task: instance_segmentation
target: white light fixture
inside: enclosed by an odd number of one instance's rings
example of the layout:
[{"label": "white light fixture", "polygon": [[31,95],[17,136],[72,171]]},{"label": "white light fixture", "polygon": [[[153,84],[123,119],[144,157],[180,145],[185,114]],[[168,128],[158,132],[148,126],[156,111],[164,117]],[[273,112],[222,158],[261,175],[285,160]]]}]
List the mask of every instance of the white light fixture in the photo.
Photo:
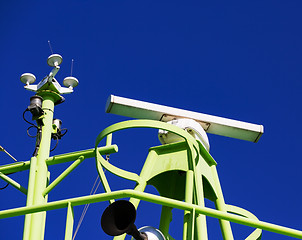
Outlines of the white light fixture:
[{"label": "white light fixture", "polygon": [[35,82],[36,80],[36,79],[35,75],[34,75],[30,73],[26,73],[22,74],[20,78],[21,82],[25,84],[26,86]]},{"label": "white light fixture", "polygon": [[129,117],[141,119],[148,119],[166,122],[176,119],[183,118],[192,119],[199,123],[207,133],[209,133],[253,142],[257,142],[265,130],[262,125],[255,124],[234,120],[225,118],[201,113],[180,109],[157,104],[150,103],[126,98],[110,95],[106,104],[106,112]]},{"label": "white light fixture", "polygon": [[53,54],[49,56],[47,60],[47,64],[52,67],[55,67],[60,65],[61,64],[63,60],[61,55],[57,54]]},{"label": "white light fixture", "polygon": [[58,131],[61,131],[62,121],[59,119],[53,119],[53,123],[56,127]]},{"label": "white light fixture", "polygon": [[74,77],[70,76],[71,77],[66,77],[63,81],[63,85],[68,88],[72,90],[74,87],[78,86],[79,81]]}]

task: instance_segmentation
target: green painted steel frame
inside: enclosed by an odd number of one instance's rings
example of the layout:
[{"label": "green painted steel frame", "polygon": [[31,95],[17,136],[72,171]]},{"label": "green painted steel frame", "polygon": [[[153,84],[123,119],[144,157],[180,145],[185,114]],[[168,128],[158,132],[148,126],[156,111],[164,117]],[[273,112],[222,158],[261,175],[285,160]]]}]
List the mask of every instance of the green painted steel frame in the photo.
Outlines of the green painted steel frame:
[{"label": "green painted steel frame", "polygon": [[[162,215],[169,215],[170,208],[177,208],[185,211],[184,223],[186,231],[182,239],[193,240],[196,215],[203,215],[252,227],[257,228],[247,239],[258,239],[261,235],[261,229],[297,238],[302,240],[302,231],[276,225],[258,220],[254,215],[247,211],[238,207],[229,205],[225,205],[225,211],[213,209],[193,203],[193,184],[198,184],[198,170],[196,166],[201,156],[212,168],[215,173],[216,163],[209,153],[191,135],[180,129],[172,125],[156,121],[146,120],[133,120],[115,124],[107,128],[98,135],[94,149],[89,149],[50,157],[46,156],[44,159],[46,166],[58,164],[66,162],[73,162],[59,177],[41,191],[42,196],[47,197],[48,193],[85,159],[96,156],[96,160],[97,168],[105,189],[106,193],[66,199],[47,203],[43,201],[35,204],[28,204],[28,206],[0,211],[0,219],[24,215],[30,216],[51,210],[63,208],[67,208],[66,221],[65,240],[71,240],[72,236],[74,219],[73,208],[75,206],[106,201],[112,202],[116,199],[126,198],[130,198],[137,204],[141,200],[164,206]],[[104,167],[121,177],[134,181],[138,184],[144,184],[144,180],[139,175],[119,169],[107,162],[101,155],[115,153],[119,150],[116,145],[112,145],[112,133],[127,128],[155,128],[167,130],[183,137],[190,150],[190,169],[187,173],[187,189],[192,189],[185,192],[185,202],[178,200],[156,195],[143,192],[143,189],[111,191],[102,168]],[[35,194],[31,188],[27,190],[19,184],[7,176],[7,174],[26,170],[30,169],[29,180],[29,186],[31,181],[37,181],[34,175],[34,171],[38,158],[32,157],[31,161],[13,163],[8,165],[0,166],[0,177],[22,192],[28,195],[28,199],[32,199]],[[173,239],[168,234],[168,224],[163,217],[160,224],[168,239]],[[98,147],[99,142],[105,137],[107,137],[106,146],[102,147]],[[44,177],[46,180],[50,177],[48,172]],[[30,239],[44,239],[40,236]],[[25,229],[29,226],[25,221]],[[45,219],[45,214],[40,216]],[[41,230],[44,231],[45,224]],[[27,234],[25,230],[25,239]]]},{"label": "green painted steel frame", "polygon": [[[48,166],[53,165],[74,161],[68,168],[49,185],[46,188],[43,193],[44,197],[46,195],[56,186],[84,160],[88,158],[93,158],[95,155],[95,148],[79,151],[53,156],[46,159],[46,163]],[[24,171],[28,170],[30,167],[30,163],[36,161],[36,157],[32,157],[31,161],[19,162],[0,166],[0,178],[2,179],[23,193],[27,195],[27,189],[20,184],[6,175],[13,173]],[[110,154],[118,152],[118,148],[117,145],[112,145],[103,147],[96,148],[98,152],[103,155],[106,154]]]},{"label": "green painted steel frame", "polygon": [[[112,140],[112,133],[122,130],[134,128],[151,128],[167,130],[183,138],[189,148],[188,155],[189,163],[188,163],[194,174],[194,184],[198,190],[203,188],[199,185],[202,183],[198,180],[199,173],[195,167],[199,159],[199,144],[190,134],[176,126],[163,122],[151,120],[131,120],[129,121],[119,122],[104,129],[97,137],[95,147],[97,147],[100,141],[108,135],[110,138],[109,144]],[[100,154],[96,153],[96,161],[98,172],[106,192],[111,192],[108,182],[102,169],[102,167],[106,168],[110,172],[120,177],[137,182],[135,190],[144,191],[147,184],[146,174],[153,166],[154,159],[156,155],[154,151],[151,150],[140,175],[126,171],[116,167],[105,160]],[[206,226],[204,215],[197,215],[195,219],[197,226],[197,234],[202,239],[207,239]],[[162,214],[160,227],[163,232],[166,232],[162,229],[168,229],[169,221],[164,221],[168,224],[163,224],[163,216]],[[139,199],[131,198],[130,200],[137,209],[139,203]],[[124,235],[113,238],[116,240],[123,240],[126,236]],[[199,191],[196,195],[199,200],[197,200],[200,205],[204,205],[199,197]],[[209,161],[209,163],[216,164],[215,160]],[[165,234],[166,238],[170,237],[167,231]],[[165,218],[169,219],[170,218],[167,214]],[[211,155],[207,155],[208,158]],[[190,226],[185,226],[185,228]],[[188,239],[187,237],[183,239]]]},{"label": "green painted steel frame", "polygon": [[[74,162],[50,184],[45,188],[42,194],[45,196],[66,177],[83,161],[88,158],[93,158],[95,155],[95,151],[102,155],[115,153],[119,151],[117,145],[110,145],[106,146],[79,151],[53,156],[46,159],[47,166],[54,165],[69,162]],[[30,167],[30,165],[35,166],[37,159],[36,157],[32,157],[31,161],[21,162],[0,166],[0,177],[7,182],[17,189],[26,194],[32,199],[33,191],[28,191],[18,183],[13,180],[6,175],[12,173],[28,170]],[[73,226],[74,219],[73,218],[73,207],[71,202],[67,202],[67,214],[66,223],[65,240],[72,240]],[[49,210],[45,209],[42,211],[29,211],[20,215],[24,215],[31,216],[28,214],[39,212],[44,212]],[[5,215],[0,214],[0,218],[13,217],[9,214],[7,215],[4,213],[8,210],[0,211]],[[35,171],[30,171],[29,179],[34,179],[33,175]],[[34,209],[37,205],[31,205],[31,206],[24,207],[29,209],[32,208]],[[9,209],[8,212],[18,212],[19,207],[10,211]],[[30,235],[30,231],[25,229],[25,234],[26,232],[28,238]],[[21,214],[12,214],[16,216]],[[36,238],[37,239],[44,239],[42,238]],[[38,204],[39,206],[42,204]],[[25,226],[25,228],[29,225]]]},{"label": "green painted steel frame", "polygon": [[[191,169],[187,173],[187,187],[185,203],[179,202],[173,206],[168,204],[177,200],[153,195],[145,195],[144,190],[146,182],[142,179],[145,166],[144,166],[140,175],[120,169],[112,165],[103,158],[100,154],[96,153],[96,165],[105,190],[109,194],[115,194],[111,190],[108,182],[103,171],[103,167],[110,172],[120,177],[130,180],[135,181],[137,185],[134,191],[128,190],[124,190],[130,194],[122,197],[130,197],[130,201],[137,207],[140,200],[143,200],[163,205],[162,215],[169,216],[169,208],[177,208],[185,210],[184,225],[184,231],[183,240],[204,239],[208,238],[203,234],[199,234],[197,238],[194,235],[194,224],[198,216],[204,215],[220,219],[224,240],[234,239],[230,228],[229,221],[257,228],[248,236],[247,240],[252,240],[261,239],[262,229],[298,238],[302,238],[302,231],[295,230],[259,221],[253,214],[241,208],[234,206],[225,204],[223,198],[219,181],[216,169],[216,162],[204,147],[189,134],[181,129],[172,125],[158,121],[148,120],[131,120],[112,125],[105,129],[98,135],[95,146],[97,148],[99,143],[103,138],[107,137],[106,145],[110,145],[112,141],[112,133],[121,130],[132,128],[152,128],[163,129],[183,137],[189,149],[189,158]],[[201,176],[199,169],[196,167],[201,158],[206,161],[211,168],[215,184],[219,190],[217,194],[221,196],[216,203],[220,210],[208,209],[197,200],[197,204],[192,204],[193,191],[192,191],[194,183],[199,191],[195,196],[202,191],[202,187],[198,186],[202,180],[197,176]],[[168,232],[170,221],[161,218],[160,227],[167,239],[172,239]],[[123,235],[113,238],[119,240],[125,239]],[[182,208],[183,204],[187,206],[195,205],[191,208]],[[198,225],[196,227],[198,233],[203,226]],[[111,204],[115,198],[108,198]],[[142,196],[150,196],[147,200]],[[202,218],[200,223],[205,224]],[[149,156],[148,156],[145,164],[147,164]],[[152,154],[152,147],[149,155]],[[123,191],[115,191],[123,193]],[[160,199],[163,201],[156,201]]]},{"label": "green painted steel frame", "polygon": [[[122,130],[134,128],[153,128],[166,130],[183,138],[188,148],[187,155],[188,165],[193,174],[193,178],[186,184],[190,184],[186,188],[186,195],[188,199],[184,199],[191,203],[194,201],[200,206],[204,207],[204,193],[201,176],[202,176],[201,169],[208,166],[212,168],[210,171],[214,172],[213,185],[216,185],[218,197],[216,203],[219,210],[227,212],[223,198],[218,177],[215,166],[216,166],[216,162],[205,149],[202,144],[185,131],[173,125],[159,121],[149,120],[131,120],[122,122],[109,126],[100,133],[97,138],[95,147],[97,147],[100,141],[107,136],[109,136],[109,141],[108,138],[106,144],[111,144],[112,140],[112,133]],[[104,188],[106,192],[111,192],[108,182],[102,169],[103,167],[110,172],[120,177],[137,182],[135,190],[144,191],[147,184],[147,180],[146,177],[154,166],[156,157],[154,150],[156,147],[149,149],[150,151],[140,175],[126,171],[116,167],[105,160],[100,154],[96,153],[96,165]],[[204,240],[208,239],[206,224],[206,219],[204,215],[196,214],[193,212],[186,212],[184,219],[184,231],[183,240],[195,239]],[[161,219],[160,229],[164,234],[167,239],[172,239],[168,232],[171,215],[171,208],[169,214],[166,209],[163,207]],[[229,222],[222,219],[220,219],[220,223],[223,237],[226,240],[233,240],[233,236]],[[139,200],[130,197],[130,202],[132,202],[137,209]],[[126,236],[124,235],[113,238],[116,240],[123,240]],[[163,167],[162,171],[170,171],[165,167]],[[193,186],[194,191],[190,191]],[[206,162],[204,164],[202,160]],[[193,194],[195,197],[193,200]]]},{"label": "green painted steel frame", "polygon": [[302,231],[297,230],[261,221],[244,217],[229,213],[225,213],[217,210],[188,203],[147,193],[133,190],[120,190],[108,193],[104,193],[68,199],[46,203],[37,206],[23,207],[0,211],[0,219],[19,216],[34,213],[65,208],[69,208],[70,209],[68,214],[70,222],[72,213],[70,213],[72,207],[76,206],[101,202],[113,199],[129,198],[130,197],[165,206],[192,212],[194,211],[199,214],[203,214],[211,217],[218,218],[244,225],[265,230],[292,237],[299,239],[302,239]]},{"label": "green painted steel frame", "polygon": [[[37,93],[43,97],[42,108],[44,110],[44,114],[39,118],[41,129],[41,133],[38,133],[41,137],[39,145],[36,156],[32,157],[30,161],[11,164],[0,166],[0,178],[7,182],[20,191],[27,195],[26,207],[34,207],[48,202],[48,193],[55,187],[79,165],[84,159],[94,157],[94,152],[97,151],[106,154],[117,152],[118,150],[116,145],[111,145],[103,148],[91,149],[49,157],[50,149],[51,134],[53,133],[53,125],[54,103],[61,99],[61,96],[49,90],[45,90]],[[40,240],[44,239],[45,224],[46,218],[46,210],[30,214],[26,214],[24,224],[23,240]],[[47,166],[72,161],[74,162],[71,165],[50,184],[49,185],[50,173]],[[6,175],[13,173],[26,170],[29,170],[28,190]],[[68,208],[66,227],[66,235],[65,239],[69,239],[72,234],[73,216],[72,206],[70,205]]]}]

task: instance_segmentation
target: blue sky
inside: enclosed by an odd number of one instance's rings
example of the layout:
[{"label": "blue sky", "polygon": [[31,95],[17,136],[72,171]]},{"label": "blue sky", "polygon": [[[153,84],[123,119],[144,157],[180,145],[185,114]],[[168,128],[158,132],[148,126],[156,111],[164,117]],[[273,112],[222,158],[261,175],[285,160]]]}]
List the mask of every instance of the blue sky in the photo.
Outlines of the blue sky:
[{"label": "blue sky", "polygon": [[[34,73],[39,82],[51,69],[45,62],[51,53],[47,40],[51,41],[53,51],[62,55],[63,62],[56,78],[60,83],[70,72],[71,60],[74,59],[73,76],[77,77],[80,83],[73,94],[66,96],[66,101],[55,108],[55,117],[61,119],[68,132],[51,155],[94,147],[95,138],[105,127],[128,118],[104,113],[106,99],[111,94],[264,125],[264,134],[257,144],[213,135],[209,135],[211,154],[218,163],[218,171],[226,203],[242,207],[252,212],[261,220],[302,230],[301,217],[301,166],[300,156],[302,128],[301,124],[302,62],[301,1],[127,1],[21,1],[0,3],[0,26],[1,34],[0,45],[1,87],[0,91],[1,127],[0,144],[20,161],[29,160],[34,149],[34,140],[26,135],[27,124],[22,120],[22,113],[29,104],[31,92],[24,90],[19,76],[26,72]],[[133,133],[129,131],[113,139],[119,147],[119,153],[111,156],[114,164],[138,172],[150,147],[160,144],[154,131],[138,131]],[[88,194],[97,175],[94,159],[87,159],[49,195],[49,201]],[[100,203],[91,206],[75,239],[110,239],[100,229],[100,217],[108,203]],[[63,239],[65,221],[65,209],[48,213],[45,239]],[[0,220],[0,239],[22,239],[23,217],[16,218]],[[0,192],[0,208],[5,209],[25,205],[26,197],[13,188],[9,187]],[[158,208],[145,204],[138,213],[137,226],[158,225],[160,212]],[[175,211],[175,216],[170,233],[176,239],[181,239],[182,213]],[[217,221],[209,220],[209,239],[222,239]],[[235,239],[244,239],[252,229],[233,224]],[[50,167],[52,181],[69,165]],[[27,187],[27,172],[17,173],[11,176]],[[262,239],[293,239],[264,231]],[[116,189],[132,185],[127,182],[122,184],[116,178],[112,178],[112,186]],[[7,164],[13,161],[0,151],[0,164]],[[75,208],[75,225],[81,214],[82,208]],[[6,184],[1,180],[0,187]]]}]

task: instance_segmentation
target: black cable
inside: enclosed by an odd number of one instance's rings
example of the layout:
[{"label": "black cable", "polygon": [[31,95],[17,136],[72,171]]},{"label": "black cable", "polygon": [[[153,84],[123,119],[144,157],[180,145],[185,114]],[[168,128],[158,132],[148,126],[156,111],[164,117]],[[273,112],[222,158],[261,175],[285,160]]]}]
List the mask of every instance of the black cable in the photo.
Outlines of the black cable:
[{"label": "black cable", "polygon": [[29,111],[28,107],[23,113],[23,117],[24,121],[36,128],[38,129],[38,127],[34,124],[32,123],[27,120],[26,121],[25,114],[28,110]]},{"label": "black cable", "polygon": [[59,138],[56,136],[54,136],[54,139],[56,139],[56,144],[54,148],[49,151],[51,152],[56,149],[57,145],[58,147]]},{"label": "black cable", "polygon": [[50,152],[51,152],[56,149],[56,148],[58,145],[59,140],[66,134],[68,130],[66,129],[68,128],[63,128],[65,129],[59,129],[58,128],[57,133],[53,133],[52,135],[52,139],[55,140],[56,140],[56,144],[53,149],[50,150]]},{"label": "black cable", "polygon": [[[28,110],[29,111],[28,107],[23,113],[23,117],[24,121],[31,125],[27,130],[27,135],[32,138],[37,138],[36,140],[36,144],[35,149],[33,153],[33,156],[37,156],[41,141],[42,137],[42,126],[36,126],[36,125],[32,123],[27,120],[26,121],[25,114]],[[65,128],[61,130],[56,134],[53,134],[52,138],[55,140],[56,140],[56,144],[54,148],[50,150],[50,152],[54,150],[57,146],[60,138],[64,136],[67,132],[68,131],[67,128]],[[33,128],[34,126],[37,130],[37,134],[34,136],[32,136],[29,132],[30,129]],[[50,109],[46,109],[45,107],[45,110],[49,110],[53,111]],[[40,123],[38,122],[37,122],[38,124]]]},{"label": "black cable", "polygon": [[42,110],[47,110],[52,112],[53,113],[55,112],[51,109],[47,108],[42,108]]},{"label": "black cable", "polygon": [[[0,190],[3,190],[8,187],[9,183],[7,183],[4,187],[0,187]],[[17,172],[13,172],[11,173],[5,174],[8,175],[13,174]]]},{"label": "black cable", "polygon": [[[26,121],[25,114],[28,110],[29,111],[28,107],[23,113],[23,117],[24,121],[31,125],[27,130],[27,134],[28,136],[33,138],[35,137],[37,138],[36,143],[35,149],[33,153],[33,156],[37,156],[40,145],[40,144],[42,137],[42,126],[36,126],[36,125],[32,123],[27,120]],[[33,136],[29,134],[29,129],[33,128],[31,127],[35,127],[37,129],[37,133],[36,136]]]},{"label": "black cable", "polygon": [[[61,128],[61,133],[60,137],[62,137],[67,133],[68,129],[66,128],[62,129]],[[63,134],[62,131],[65,130],[65,132]]]},{"label": "black cable", "polygon": [[4,187],[0,187],[0,190],[2,190],[8,187],[9,183],[7,183]]},{"label": "black cable", "polygon": [[29,133],[29,129],[33,128],[35,126],[30,126],[27,130],[27,135],[32,138],[38,137],[37,136],[37,134],[34,136]]},{"label": "black cable", "polygon": [[38,130],[36,144],[35,149],[33,153],[34,158],[36,156],[37,156],[41,141],[42,137],[42,127],[39,127]]}]

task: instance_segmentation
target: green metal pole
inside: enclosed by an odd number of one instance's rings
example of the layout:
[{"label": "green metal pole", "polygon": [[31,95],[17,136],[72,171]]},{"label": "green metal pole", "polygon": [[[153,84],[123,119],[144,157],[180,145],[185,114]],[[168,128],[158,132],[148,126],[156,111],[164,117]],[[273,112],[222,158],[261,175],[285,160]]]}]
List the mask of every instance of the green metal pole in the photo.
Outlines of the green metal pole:
[{"label": "green metal pole", "polygon": [[172,220],[172,210],[173,208],[165,206],[162,206],[161,216],[160,220],[159,229],[163,234],[167,239],[169,234],[169,227]]},{"label": "green metal pole", "polygon": [[[195,188],[195,195],[196,201],[193,202],[200,206],[205,207],[204,194],[203,184],[202,181],[203,181],[201,172],[200,165],[197,165],[194,172]],[[197,235],[195,239],[202,240],[208,240],[206,217],[207,216],[200,214],[196,214],[195,218],[196,226],[196,235]]]},{"label": "green metal pole", "polygon": [[[148,155],[144,165],[141,171],[140,176],[139,182],[136,186],[134,190],[139,192],[143,192],[145,189],[147,185],[147,181],[149,176],[149,174],[154,165],[155,160],[154,160],[157,156],[156,152],[153,150],[151,151],[150,151]],[[136,198],[130,198],[129,200],[135,207],[137,210],[140,200],[141,199]],[[124,240],[126,236],[126,234],[125,234],[118,236],[114,237],[114,240]]]},{"label": "green metal pole", "polygon": [[72,240],[73,233],[74,217],[73,207],[71,203],[69,201],[68,203],[67,214],[66,223],[65,236],[65,240]]},{"label": "green metal pole", "polygon": [[[190,211],[185,210],[184,213],[184,220],[183,235],[183,239],[186,240],[193,240],[194,238],[194,226],[195,220],[193,217],[193,213]],[[186,174],[186,181],[185,198],[185,202],[187,203],[191,203],[193,202],[193,198],[194,180],[194,173],[192,170],[188,170]]]},{"label": "green metal pole", "polygon": [[[28,186],[32,186],[34,185],[35,179],[36,174],[35,173],[37,159],[36,157],[32,157],[30,161],[30,166],[29,179]],[[32,214],[27,214],[29,215],[25,215],[25,222],[24,226],[23,239],[29,239],[30,229],[31,218]],[[34,204],[32,204],[34,192],[34,188],[32,187],[31,187],[28,189],[27,198],[27,206],[31,206]]]},{"label": "green metal pole", "polygon": [[[154,167],[154,165],[158,156],[156,152],[157,151],[151,150],[148,155],[147,157],[144,165],[139,176],[140,176],[140,178],[139,182],[135,188],[134,189],[134,190],[143,192],[145,189],[147,185],[147,181],[149,180],[150,174],[150,173]],[[137,208],[139,204],[140,200],[135,198],[130,198],[130,200],[129,201]]]},{"label": "green metal pole", "polygon": [[[225,203],[221,187],[217,172],[216,166],[214,165],[211,166],[212,173],[216,187],[217,197],[215,204],[217,209],[223,212],[227,212]],[[225,220],[220,219],[219,221],[223,237],[224,240],[232,240],[234,239],[233,234],[231,228],[230,222]]]},{"label": "green metal pole", "polygon": [[[49,174],[47,165],[46,161],[49,157],[51,139],[53,116],[54,106],[54,102],[53,95],[50,91],[50,93],[43,95],[44,101],[43,99],[42,107],[44,111],[43,124],[41,134],[41,140],[39,149],[35,161],[31,161],[30,174],[29,172],[30,177],[28,187],[28,191],[32,194],[28,194],[27,201],[27,206],[33,206],[47,203],[47,194],[44,198],[43,193],[48,184],[49,180]],[[26,215],[25,219],[23,240],[44,240],[44,234],[46,215],[46,211],[43,212],[42,212]]]}]

